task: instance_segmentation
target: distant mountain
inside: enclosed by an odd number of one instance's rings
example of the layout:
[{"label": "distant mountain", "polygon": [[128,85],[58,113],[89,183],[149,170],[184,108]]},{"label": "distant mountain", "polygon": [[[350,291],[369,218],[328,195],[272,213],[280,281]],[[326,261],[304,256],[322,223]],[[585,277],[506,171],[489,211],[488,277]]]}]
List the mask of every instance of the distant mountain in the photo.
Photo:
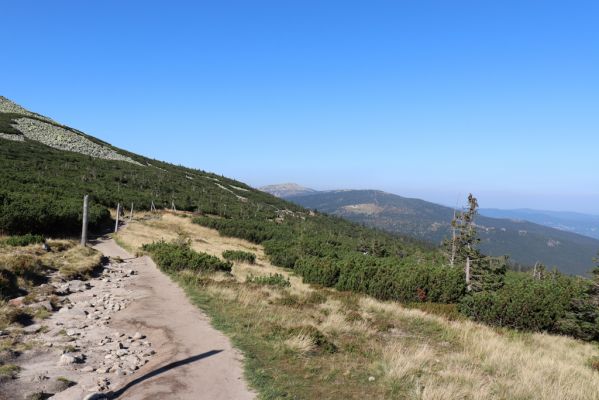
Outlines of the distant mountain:
[{"label": "distant mountain", "polygon": [[277,184],[266,186],[259,188],[260,190],[280,198],[285,198],[295,196],[299,196],[316,193],[316,190],[301,186],[297,184],[293,183],[286,183],[282,184]]},{"label": "distant mountain", "polygon": [[[409,198],[374,190],[345,190],[339,191],[318,192],[296,196],[286,196],[286,199],[308,208],[340,216],[350,220],[396,233],[400,233],[438,244],[449,235],[450,223],[453,216],[453,209],[418,199]],[[497,256],[508,254],[517,264],[532,265],[539,260],[550,267],[556,266],[563,272],[581,275],[586,274],[592,265],[591,261],[599,249],[599,240],[525,221],[492,218],[480,215],[476,221],[481,239],[481,250],[487,254]]]},{"label": "distant mountain", "polygon": [[498,209],[481,209],[480,213],[486,216],[496,218],[505,218],[515,220],[524,220],[561,230],[567,231],[594,238],[599,240],[599,216],[572,212],[562,212],[538,210],[526,209],[502,210]]}]

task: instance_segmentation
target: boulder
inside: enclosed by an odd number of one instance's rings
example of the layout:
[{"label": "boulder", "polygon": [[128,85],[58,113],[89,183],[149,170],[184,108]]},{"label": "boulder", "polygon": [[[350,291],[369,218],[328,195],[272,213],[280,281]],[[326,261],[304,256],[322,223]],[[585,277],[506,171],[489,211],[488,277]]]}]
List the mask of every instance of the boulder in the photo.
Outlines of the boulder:
[{"label": "boulder", "polygon": [[66,353],[64,354],[62,354],[58,363],[59,366],[64,366],[71,365],[77,363],[78,359],[74,356]]}]

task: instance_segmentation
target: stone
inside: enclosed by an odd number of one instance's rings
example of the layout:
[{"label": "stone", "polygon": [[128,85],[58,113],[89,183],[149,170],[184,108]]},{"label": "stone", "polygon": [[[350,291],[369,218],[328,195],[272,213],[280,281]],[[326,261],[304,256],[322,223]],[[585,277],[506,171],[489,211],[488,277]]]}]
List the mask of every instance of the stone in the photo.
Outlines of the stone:
[{"label": "stone", "polygon": [[138,340],[146,338],[144,337],[146,336],[140,333],[140,332],[136,332],[133,337],[134,340]]},{"label": "stone", "polygon": [[45,300],[47,301],[43,301],[32,304],[29,306],[32,308],[38,309],[43,308],[47,310],[48,311],[53,311],[53,307],[51,303],[52,302]]},{"label": "stone", "polygon": [[77,358],[74,356],[67,354],[62,354],[58,363],[59,366],[63,366],[75,364],[77,362]]},{"label": "stone", "polygon": [[67,283],[68,290],[72,293],[82,292],[86,290],[90,287],[89,283],[81,281],[82,280],[74,280]]},{"label": "stone", "polygon": [[81,369],[82,372],[90,373],[88,372],[93,372],[94,370],[94,368],[90,366],[87,366]]},{"label": "stone", "polygon": [[27,334],[34,334],[40,331],[42,327],[41,325],[37,324],[32,324],[34,325],[30,325],[24,328],[23,327],[23,332]]}]

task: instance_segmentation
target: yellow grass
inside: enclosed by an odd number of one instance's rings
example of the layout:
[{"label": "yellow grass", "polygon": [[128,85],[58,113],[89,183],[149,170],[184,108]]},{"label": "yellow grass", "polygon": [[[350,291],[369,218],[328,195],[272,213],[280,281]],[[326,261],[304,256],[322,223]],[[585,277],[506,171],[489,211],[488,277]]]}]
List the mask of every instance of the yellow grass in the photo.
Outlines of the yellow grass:
[{"label": "yellow grass", "polygon": [[[248,274],[258,275],[278,272],[290,277],[292,285],[290,289],[258,288],[248,285],[239,285],[234,288],[216,283],[205,287],[207,293],[224,301],[233,301],[244,309],[252,309],[257,323],[272,323],[288,328],[312,325],[341,347],[341,353],[331,357],[331,368],[354,370],[375,371],[378,393],[388,393],[389,398],[434,400],[439,399],[540,399],[573,400],[599,399],[599,373],[588,366],[589,358],[599,356],[598,345],[553,335],[521,333],[495,329],[468,321],[453,321],[415,309],[408,309],[395,302],[383,302],[361,295],[352,295],[353,303],[347,303],[347,296],[334,291],[311,288],[290,272],[269,264],[261,247],[239,239],[221,237],[216,231],[190,223],[190,219],[167,214],[160,219],[135,222],[117,234],[120,240],[134,248],[159,239],[172,240],[182,233],[192,238],[193,248],[218,256],[226,249],[252,251],[257,255],[258,265],[236,264],[232,272],[237,282],[244,282]],[[315,348],[311,338],[301,331],[282,340],[281,345],[306,357]],[[286,296],[296,296],[301,304],[315,290],[327,297],[325,303],[286,307],[276,304],[276,300]],[[343,353],[344,342],[360,347],[356,351],[369,361],[356,364],[353,353]],[[221,275],[220,280],[232,279]]]},{"label": "yellow grass", "polygon": [[199,252],[204,252],[221,258],[224,250],[238,250],[251,252],[256,254],[256,264],[234,262],[233,275],[241,282],[245,282],[248,275],[258,276],[279,273],[290,279],[292,292],[302,293],[311,290],[308,286],[303,284],[300,278],[272,265],[265,254],[263,247],[241,239],[221,236],[218,231],[194,224],[187,213],[151,213],[152,219],[136,219],[114,235],[115,239],[126,246],[131,251],[139,250],[142,245],[159,240],[172,241],[182,236],[190,238],[192,248]]}]

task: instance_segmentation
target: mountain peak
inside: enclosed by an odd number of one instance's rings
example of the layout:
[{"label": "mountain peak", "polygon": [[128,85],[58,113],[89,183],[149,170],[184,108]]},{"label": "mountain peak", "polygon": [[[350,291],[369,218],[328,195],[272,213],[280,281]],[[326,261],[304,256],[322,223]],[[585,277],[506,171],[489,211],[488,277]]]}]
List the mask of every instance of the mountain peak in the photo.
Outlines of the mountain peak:
[{"label": "mountain peak", "polygon": [[295,183],[284,183],[280,184],[276,184],[265,186],[258,189],[280,198],[284,198],[294,196],[298,196],[316,193],[317,191],[313,189],[305,187]]}]

